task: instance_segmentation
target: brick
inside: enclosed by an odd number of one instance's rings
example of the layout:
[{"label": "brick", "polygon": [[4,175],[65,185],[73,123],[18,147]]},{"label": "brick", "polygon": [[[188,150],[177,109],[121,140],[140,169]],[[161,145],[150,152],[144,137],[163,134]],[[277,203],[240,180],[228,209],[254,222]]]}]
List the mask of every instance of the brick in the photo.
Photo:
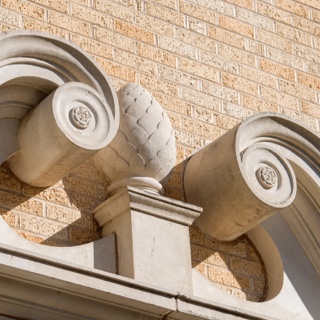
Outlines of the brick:
[{"label": "brick", "polygon": [[74,19],[69,16],[56,12],[49,10],[48,13],[48,22],[53,25],[73,32],[76,31],[76,33],[81,34],[87,36],[89,36],[91,32],[91,27],[89,23],[76,19]]},{"label": "brick", "polygon": [[15,178],[8,169],[0,168],[0,188],[10,190],[14,192],[19,192],[21,187],[20,182],[16,179]]},{"label": "brick", "polygon": [[134,53],[136,48],[136,41],[120,34],[118,34],[104,28],[96,27],[95,30],[95,39],[99,41],[118,48],[119,49],[121,49]]},{"label": "brick", "polygon": [[171,188],[169,187],[165,189],[165,196],[170,198],[182,201],[185,201],[183,193],[181,189]]},{"label": "brick", "polygon": [[41,244],[45,242],[45,239],[42,237],[36,236],[25,232],[17,231],[18,235],[29,241],[36,243]]},{"label": "brick", "polygon": [[134,20],[134,12],[132,9],[117,2],[106,0],[95,0],[93,3],[94,9],[100,12],[104,13],[108,16],[114,17],[132,23]]},{"label": "brick", "polygon": [[166,112],[171,124],[174,130],[175,129],[180,129],[181,127],[181,116],[179,114],[173,113],[169,111]]},{"label": "brick", "polygon": [[225,133],[224,131],[211,124],[203,123],[202,124],[202,134],[206,139],[205,140],[205,144],[207,144],[215,140]]},{"label": "brick", "polygon": [[100,199],[96,197],[93,197],[87,196],[83,194],[74,192],[71,189],[68,193],[68,195],[70,203],[70,207],[74,209],[80,210],[83,213],[87,214],[91,212],[91,210],[104,201],[104,199]]},{"label": "brick", "polygon": [[242,35],[246,37],[253,38],[254,36],[254,28],[253,26],[238,20],[234,18],[222,15],[220,15],[218,19],[219,21],[219,26],[223,28],[231,31],[237,34]]},{"label": "brick", "polygon": [[297,16],[293,16],[293,23],[292,23],[296,28],[310,33],[314,35],[319,37],[320,36],[320,32],[319,23],[311,21],[312,20],[307,19]]},{"label": "brick", "polygon": [[192,4],[184,1],[180,1],[180,10],[182,13],[206,22],[212,23],[213,24],[217,24],[217,12],[213,10],[208,10],[208,8],[200,7],[202,6]]},{"label": "brick", "polygon": [[214,250],[228,254],[237,256],[246,257],[247,251],[246,247],[246,243],[240,238],[237,240],[233,242],[221,242],[217,240],[210,239],[204,235],[204,244],[205,246]]},{"label": "brick", "polygon": [[218,12],[228,15],[232,16],[234,13],[234,6],[227,2],[223,1],[200,0],[199,0],[190,0],[187,2],[191,2],[195,5],[202,7]]},{"label": "brick", "polygon": [[139,70],[144,72],[148,74],[155,75],[157,71],[157,67],[156,63],[138,56],[139,55],[134,55],[125,51],[114,49],[114,60],[119,63],[125,65],[126,65],[130,68]]},{"label": "brick", "polygon": [[318,0],[299,0],[299,2],[304,4],[308,6],[316,8],[318,11],[319,9],[319,4]]},{"label": "brick", "polygon": [[13,31],[18,30],[18,27],[14,27],[14,26],[7,25],[1,22],[0,25],[0,33],[3,33]]},{"label": "brick", "polygon": [[293,48],[293,44],[292,41],[277,35],[273,32],[269,32],[264,30],[258,29],[256,33],[256,35],[255,39],[260,42],[269,44],[267,45],[270,46],[275,47],[279,49],[280,49],[289,53],[292,53]]},{"label": "brick", "polygon": [[246,39],[245,44],[245,48],[247,52],[250,52],[255,54],[256,55],[264,55],[265,53],[265,44],[257,43],[256,41],[248,39]]},{"label": "brick", "polygon": [[312,116],[310,117],[315,117],[319,119],[320,117],[320,111],[319,104],[313,104],[309,102],[303,101],[301,103],[301,111],[307,115]]},{"label": "brick", "polygon": [[32,0],[32,2],[37,3],[42,6],[49,8],[52,10],[54,10],[59,11],[63,13],[67,13],[69,4],[64,0]]},{"label": "brick", "polygon": [[[214,97],[228,101],[234,103],[238,103],[239,101],[239,92],[226,86],[225,85],[229,82],[226,80],[224,85],[218,85],[214,83],[207,81],[203,81],[202,84],[202,91],[206,94],[212,95]],[[227,78],[231,81],[231,77]]]},{"label": "brick", "polygon": [[187,19],[187,28],[195,32],[203,35],[207,35],[207,24],[204,22],[200,20],[190,17],[186,17]]},{"label": "brick", "polygon": [[242,95],[242,105],[247,108],[258,111],[259,112],[278,112],[279,110],[279,108],[276,102],[274,103],[269,102],[249,95]]},{"label": "brick", "polygon": [[[258,91],[259,87],[257,83],[256,82],[244,79],[233,74],[226,73],[222,73],[222,83],[223,85],[241,92],[249,93],[253,95],[258,95]],[[232,101],[230,102],[235,102],[233,101]]]},{"label": "brick", "polygon": [[307,33],[290,26],[278,23],[276,23],[276,32],[279,36],[287,38],[298,43],[300,43],[307,46],[311,46],[312,44],[312,39],[311,35]]},{"label": "brick", "polygon": [[23,18],[22,22],[24,29],[50,33],[51,34],[64,38],[66,38],[67,34],[67,31],[58,27],[53,26],[43,22],[37,20],[31,19],[27,17],[23,17],[22,20]]},{"label": "brick", "polygon": [[203,146],[205,142],[203,138],[194,134],[188,133],[190,132],[178,131],[179,130],[175,131],[175,135],[176,141],[177,143],[192,149],[197,149]]},{"label": "brick", "polygon": [[165,94],[156,92],[155,94],[154,92],[154,96],[163,108],[174,111],[174,112],[182,114],[186,116],[191,116],[192,112],[192,106],[191,104],[181,100],[173,98]]},{"label": "brick", "polygon": [[75,244],[83,244],[91,242],[100,238],[100,237],[99,233],[90,231],[88,230],[78,229],[74,228],[70,228],[70,240]]},{"label": "brick", "polygon": [[300,97],[311,102],[317,102],[318,100],[317,93],[315,90],[304,87],[294,83],[288,82],[280,79],[279,83],[279,87],[280,91],[293,96]]},{"label": "brick", "polygon": [[100,170],[97,169],[94,163],[93,158],[90,158],[84,162],[70,173],[74,176],[77,176],[95,181],[97,183],[101,182],[105,182],[105,179],[103,175]]},{"label": "brick", "polygon": [[168,7],[174,9],[176,9],[177,3],[177,1],[175,0],[152,0],[152,2]]},{"label": "brick", "polygon": [[154,2],[148,2],[146,3],[145,4],[145,10],[147,14],[155,17],[161,20],[163,20],[171,24],[180,26],[184,26],[184,15],[175,10],[170,9],[153,3]]},{"label": "brick", "polygon": [[248,23],[257,27],[265,30],[272,31],[274,30],[274,21],[271,19],[267,17],[261,15],[253,11],[250,11],[242,8],[238,8],[236,9],[237,13],[237,18],[242,21]]},{"label": "brick", "polygon": [[195,105],[206,107],[208,106],[208,102],[211,98],[212,99],[215,101],[216,104],[216,100],[208,95],[195,90],[193,90],[186,88],[181,88],[181,99]]},{"label": "brick", "polygon": [[121,21],[116,20],[115,23],[115,31],[127,36],[146,43],[154,45],[155,41],[155,37],[154,33],[148,31]]},{"label": "brick", "polygon": [[[248,79],[262,85],[270,87],[275,89],[277,88],[277,84],[276,77],[273,75],[267,74],[264,72],[262,72],[256,68],[249,67],[242,65],[240,69],[240,74],[242,78]],[[294,72],[293,70],[293,74],[294,76]]]},{"label": "brick", "polygon": [[178,97],[178,90],[177,86],[167,81],[162,80],[157,77],[153,77],[148,75],[140,74],[140,79],[139,77],[140,82],[139,84],[144,87],[148,89],[153,90],[156,92],[158,92],[169,95],[173,97]]},{"label": "brick", "polygon": [[48,204],[46,210],[46,217],[53,220],[57,220],[58,221],[66,224],[70,224],[81,218],[81,213],[77,210],[75,210],[65,207],[52,204]]},{"label": "brick", "polygon": [[[282,64],[275,63],[269,60],[261,59],[260,58],[259,64],[261,69],[266,72],[282,78],[291,81],[295,81],[295,72],[292,68],[281,65]],[[264,78],[265,74],[261,74],[261,78]]]},{"label": "brick", "polygon": [[218,49],[220,56],[222,56],[225,60],[229,60],[238,62],[242,64],[253,66],[255,66],[256,62],[255,55],[254,55],[243,50],[237,48],[231,47],[225,44],[219,44]]},{"label": "brick", "polygon": [[230,117],[226,115],[220,114],[216,114],[216,125],[220,128],[226,129],[229,130],[236,126],[240,121],[234,118]]},{"label": "brick", "polygon": [[[320,14],[319,10],[311,10],[311,20],[315,21],[316,22],[320,23]],[[318,6],[318,3],[317,4]]]},{"label": "brick", "polygon": [[[215,116],[212,111],[212,110],[209,109],[196,106],[194,108],[194,118],[205,122],[209,124],[214,124],[215,122]],[[217,106],[215,111],[220,111],[220,104],[217,103]]]},{"label": "brick", "polygon": [[44,20],[45,18],[45,11],[43,8],[36,5],[32,3],[26,1],[14,0],[2,0],[1,5],[3,7],[7,8],[11,10],[17,11],[22,14],[26,15],[35,19]]},{"label": "brick", "polygon": [[276,0],[275,2],[275,6],[280,8],[286,11],[288,11],[296,15],[298,15],[306,18],[308,15],[308,8],[305,6],[301,4],[297,3],[297,1],[287,0]]},{"label": "brick", "polygon": [[302,58],[298,57],[292,54],[290,54],[275,48],[267,47],[266,54],[266,58],[267,58],[274,61],[279,63],[280,64],[286,65],[295,69],[302,70],[304,70],[304,60],[303,58],[305,57],[302,53],[301,56]]},{"label": "brick", "polygon": [[161,36],[160,35],[158,40],[159,44],[159,47],[162,49],[167,50],[176,54],[196,60],[197,60],[198,54],[198,50],[194,47],[190,45],[183,43],[185,42],[178,41],[172,38]]},{"label": "brick", "polygon": [[55,237],[62,240],[67,240],[67,232],[66,225],[64,224],[42,219],[37,217],[24,214],[20,214],[20,228],[24,230],[39,234],[48,237],[54,236]]},{"label": "brick", "polygon": [[211,281],[221,284],[237,288],[244,290],[249,290],[250,283],[249,278],[245,276],[232,273],[226,269],[224,269],[217,267],[210,266],[209,268],[208,266],[208,276]]},{"label": "brick", "polygon": [[113,27],[113,18],[108,15],[95,10],[89,9],[86,7],[75,4],[72,4],[71,9],[72,15],[74,18],[82,20],[86,22],[90,23],[90,25],[95,25],[110,29]]},{"label": "brick", "polygon": [[191,252],[192,260],[200,262],[205,262],[211,265],[221,266],[226,267],[227,265],[227,255],[218,253],[201,246],[200,245],[192,244],[191,247]]},{"label": "brick", "polygon": [[199,89],[199,83],[198,78],[192,76],[184,72],[179,71],[175,69],[162,66],[159,66],[159,74],[160,78],[176,83],[176,84],[195,89]]},{"label": "brick", "polygon": [[306,59],[313,62],[317,64],[320,64],[320,56],[319,51],[308,47],[297,44],[295,44],[294,47],[294,54],[295,54],[299,57]]},{"label": "brick", "polygon": [[1,207],[9,209],[14,209],[18,206],[24,202],[28,200],[29,199],[25,197],[17,194],[12,193],[9,191],[0,190],[0,203]]},{"label": "brick", "polygon": [[17,226],[18,218],[17,214],[13,211],[9,211],[5,209],[0,208],[0,215],[7,224],[12,227],[16,227]]},{"label": "brick", "polygon": [[127,67],[99,57],[97,57],[96,60],[99,65],[104,69],[109,76],[114,76],[123,80],[125,80],[128,82],[135,82],[136,80],[136,72],[128,67]]},{"label": "brick", "polygon": [[6,23],[13,26],[19,27],[20,25],[20,18],[19,20],[20,14],[18,13],[16,13],[0,7],[0,19],[1,23]]},{"label": "brick", "polygon": [[44,214],[44,207],[43,202],[39,201],[36,200],[31,198],[23,202],[14,208],[17,210],[34,214],[39,216],[43,216]]},{"label": "brick", "polygon": [[231,266],[230,264],[231,270],[244,275],[253,276],[260,278],[264,278],[265,274],[265,271],[261,264],[256,262],[244,259],[237,257],[231,257]]},{"label": "brick", "polygon": [[196,270],[200,272],[203,276],[207,277],[207,267],[206,265],[201,263],[193,262],[193,263],[192,267]]},{"label": "brick", "polygon": [[42,191],[38,194],[37,193],[37,198],[38,198],[51,202],[58,204],[65,205],[67,206],[70,205],[67,192],[66,191],[61,183],[59,183],[55,185]]},{"label": "brick", "polygon": [[222,102],[222,112],[229,116],[233,117],[237,119],[244,120],[249,117],[252,116],[255,112],[252,110],[239,105],[235,105],[227,102]]},{"label": "brick", "polygon": [[88,38],[81,36],[82,35],[71,34],[70,36],[70,40],[81,47],[83,49],[90,54],[102,56],[105,58],[112,59],[113,54],[112,47],[101,42]]},{"label": "brick", "polygon": [[308,74],[300,72],[299,71],[297,78],[298,78],[298,82],[302,85],[315,90],[320,90],[320,81],[319,77],[312,76]]},{"label": "brick", "polygon": [[305,124],[306,126],[315,131],[319,131],[317,120],[313,117],[306,115],[294,110],[287,108],[283,107],[280,109],[280,113],[288,116],[295,120],[300,121],[300,122]]},{"label": "brick", "polygon": [[200,49],[211,52],[212,54],[216,53],[217,49],[216,41],[200,34],[191,31],[186,29],[178,28],[176,32],[177,39],[194,46]]},{"label": "brick", "polygon": [[209,37],[219,42],[221,42],[225,44],[228,44],[235,47],[244,49],[245,44],[245,40],[243,37],[231,32],[225,30],[214,26],[210,26],[209,29],[208,33]]},{"label": "brick", "polygon": [[173,54],[155,47],[147,45],[142,43],[138,43],[137,46],[137,54],[141,57],[146,58],[159,63],[173,67],[176,67],[176,56]]},{"label": "brick", "polygon": [[144,13],[138,12],[136,12],[135,19],[135,25],[144,29],[146,29],[153,32],[158,34],[162,34],[167,36],[174,37],[175,30],[175,26],[168,23],[162,20],[149,16]]},{"label": "brick", "polygon": [[224,58],[224,56],[223,55],[219,55],[209,52],[201,51],[200,54],[201,64],[204,65],[204,64],[212,66],[217,69],[227,71],[227,72],[236,74],[239,73],[239,64],[230,60],[231,59]]},{"label": "brick", "polygon": [[267,3],[259,2],[257,4],[257,12],[262,15],[270,18],[273,20],[286,24],[291,25],[292,21],[292,15],[288,14],[289,13],[276,7]]},{"label": "brick", "polygon": [[254,8],[254,3],[253,5],[254,1],[252,0],[226,0],[226,2],[228,2],[244,8],[249,9],[250,9],[250,10]]},{"label": "brick", "polygon": [[190,239],[191,243],[196,244],[204,245],[204,240],[205,236],[204,235],[198,228],[191,226],[190,225],[189,231],[190,235]]},{"label": "brick", "polygon": [[260,97],[261,99],[275,104],[279,106],[290,106],[293,110],[297,110],[298,108],[298,99],[290,95],[288,95],[273,89],[265,87],[261,87],[260,90]]}]

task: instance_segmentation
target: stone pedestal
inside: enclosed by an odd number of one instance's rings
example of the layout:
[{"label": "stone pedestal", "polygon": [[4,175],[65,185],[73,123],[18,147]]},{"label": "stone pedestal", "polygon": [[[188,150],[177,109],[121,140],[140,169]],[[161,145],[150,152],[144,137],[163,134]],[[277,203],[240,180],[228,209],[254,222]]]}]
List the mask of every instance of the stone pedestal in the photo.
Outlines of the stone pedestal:
[{"label": "stone pedestal", "polygon": [[143,191],[132,187],[126,189],[116,194],[95,209],[94,215],[102,228],[102,235],[105,236],[113,232],[116,234],[118,254],[118,273],[123,276],[129,277],[142,282],[176,291],[188,293],[192,292],[191,258],[190,253],[189,226],[199,215],[201,211],[199,207]]}]

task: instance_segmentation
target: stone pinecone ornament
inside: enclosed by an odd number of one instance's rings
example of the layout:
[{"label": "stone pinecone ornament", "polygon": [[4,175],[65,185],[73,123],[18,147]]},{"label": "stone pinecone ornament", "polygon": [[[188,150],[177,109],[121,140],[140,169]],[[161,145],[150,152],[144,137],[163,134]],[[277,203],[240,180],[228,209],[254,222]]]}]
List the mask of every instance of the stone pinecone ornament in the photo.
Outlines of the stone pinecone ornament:
[{"label": "stone pinecone ornament", "polygon": [[119,129],[114,139],[110,144],[95,155],[95,161],[97,165],[103,172],[109,181],[110,185],[107,189],[108,193],[112,194],[127,186],[133,186],[139,188],[158,192],[162,194],[163,188],[160,182],[164,180],[175,165],[176,159],[175,139],[172,127],[169,119],[164,110],[156,100],[147,90],[136,84],[130,83],[119,90],[118,95],[120,110],[120,124]]}]

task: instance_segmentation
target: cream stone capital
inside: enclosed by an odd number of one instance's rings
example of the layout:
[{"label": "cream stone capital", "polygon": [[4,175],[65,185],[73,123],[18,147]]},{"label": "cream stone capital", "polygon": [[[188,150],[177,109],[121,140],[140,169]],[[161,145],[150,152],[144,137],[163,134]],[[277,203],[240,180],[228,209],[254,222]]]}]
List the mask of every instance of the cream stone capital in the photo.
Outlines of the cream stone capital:
[{"label": "cream stone capital", "polygon": [[184,188],[187,202],[202,206],[205,212],[194,222],[206,233],[220,240],[232,240],[249,230],[281,209],[288,207],[295,200],[298,184],[303,184],[306,189],[320,188],[320,181],[319,177],[320,141],[318,134],[309,130],[304,126],[289,118],[281,115],[270,113],[262,113],[249,118],[218,139],[197,152],[188,160],[184,176]]},{"label": "cream stone capital", "polygon": [[42,187],[52,185],[96,152],[107,145],[113,138],[118,128],[119,122],[118,99],[109,79],[102,69],[95,63],[93,59],[80,48],[65,40],[47,34],[29,31],[19,31],[0,35],[1,50],[0,55],[0,126],[6,128],[6,133],[0,136],[0,164],[7,159],[12,170],[20,179],[29,184]]}]

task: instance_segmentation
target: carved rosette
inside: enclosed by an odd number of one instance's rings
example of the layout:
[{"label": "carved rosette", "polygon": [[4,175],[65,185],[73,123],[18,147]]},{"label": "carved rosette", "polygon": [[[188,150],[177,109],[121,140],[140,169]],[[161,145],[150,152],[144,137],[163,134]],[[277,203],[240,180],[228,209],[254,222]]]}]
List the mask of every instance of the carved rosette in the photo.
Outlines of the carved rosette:
[{"label": "carved rosette", "polygon": [[156,100],[147,90],[136,84],[130,83],[118,92],[118,96],[120,107],[120,124],[118,132],[113,141],[106,147],[95,155],[95,160],[98,167],[102,170],[109,181],[110,185],[107,190],[111,194],[129,185],[144,189],[155,191],[161,193],[163,188],[160,182],[166,178],[176,162],[175,151],[175,140],[173,131],[168,117],[163,109]]},{"label": "carved rosette", "polygon": [[296,175],[302,172],[309,178],[304,181],[313,181],[319,188],[320,184],[319,178],[320,174],[319,163],[320,156],[319,149],[319,136],[293,120],[281,115],[270,113],[262,113],[249,118],[215,141],[195,153],[187,163],[184,175],[184,189],[187,202],[203,207],[204,211],[195,223],[202,231],[211,236],[220,240],[227,241],[235,239],[278,211],[289,206],[294,201],[297,190],[297,182]]}]

